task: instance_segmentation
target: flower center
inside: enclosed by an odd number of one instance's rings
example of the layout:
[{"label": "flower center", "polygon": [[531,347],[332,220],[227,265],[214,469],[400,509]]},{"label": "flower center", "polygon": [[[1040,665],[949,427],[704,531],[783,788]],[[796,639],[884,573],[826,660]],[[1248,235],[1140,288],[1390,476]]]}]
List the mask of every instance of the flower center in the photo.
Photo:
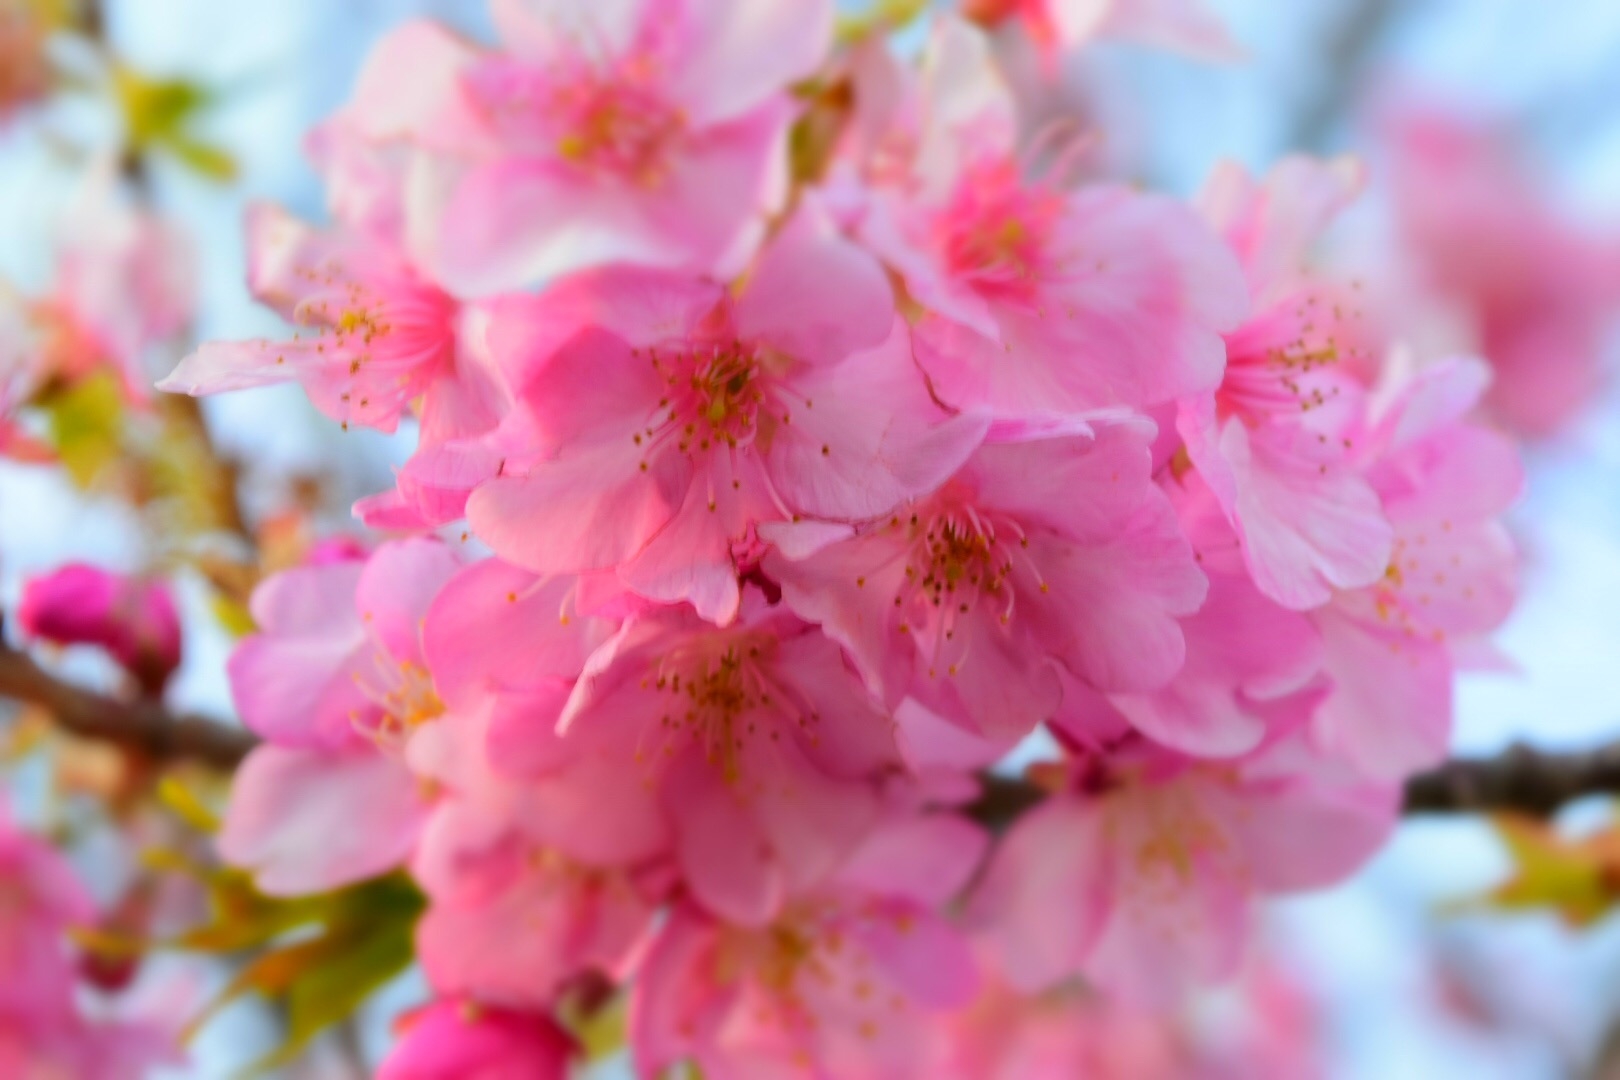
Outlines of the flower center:
[{"label": "flower center", "polygon": [[813,744],[819,713],[798,709],[790,694],[775,682],[769,667],[774,640],[754,634],[742,636],[726,635],[720,642],[710,641],[675,650],[663,657],[642,683],[644,689],[670,696],[671,702],[659,716],[653,738],[663,756],[672,756],[682,744],[696,743],[727,784],[734,785],[744,779],[744,753],[759,739],[770,745],[797,734],[808,735]]},{"label": "flower center", "polygon": [[772,382],[760,350],[734,341],[723,344],[687,343],[646,350],[646,356],[667,387],[650,426],[632,435],[635,444],[649,450],[673,439],[679,452],[704,453],[723,445],[732,449],[750,446],[763,430],[780,419],[764,410]]},{"label": "flower center", "polygon": [[354,679],[377,709],[377,714],[368,718],[356,713],[351,717],[361,732],[383,746],[399,746],[417,729],[444,714],[446,707],[437,694],[429,670],[411,661],[400,661],[381,650],[374,654],[370,671],[354,673]]},{"label": "flower center", "polygon": [[977,165],[966,172],[936,222],[948,267],[954,276],[970,281],[978,290],[1011,300],[1030,300],[1040,280],[1062,270],[1048,248],[1053,228],[1063,212],[1063,200],[1057,193],[1023,182],[1016,162],[1006,159]]}]

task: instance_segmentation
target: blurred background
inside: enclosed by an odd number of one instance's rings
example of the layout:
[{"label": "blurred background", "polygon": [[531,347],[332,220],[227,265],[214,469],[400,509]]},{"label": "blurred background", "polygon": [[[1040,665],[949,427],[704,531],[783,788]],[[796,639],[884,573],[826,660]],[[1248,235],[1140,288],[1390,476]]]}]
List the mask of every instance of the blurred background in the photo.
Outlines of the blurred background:
[{"label": "blurred background", "polygon": [[[1100,132],[1087,167],[1190,197],[1216,162],[1229,156],[1260,172],[1289,151],[1360,154],[1373,170],[1369,196],[1334,232],[1332,259],[1363,277],[1371,295],[1398,310],[1404,285],[1390,268],[1411,238],[1396,178],[1413,163],[1402,128],[1414,115],[1437,116],[1489,140],[1492,166],[1511,172],[1523,198],[1521,228],[1613,243],[1620,235],[1620,5],[1610,0],[1211,0],[1247,59],[1217,64],[1123,43],[1100,43],[1065,75],[1068,94]],[[1298,982],[1314,1013],[1330,1075],[1345,1080],[1464,1076],[1518,1080],[1620,1074],[1620,929],[1612,919],[1574,930],[1552,912],[1501,913],[1470,902],[1512,871],[1490,826],[1470,820],[1417,820],[1356,880],[1332,892],[1276,904],[1268,914],[1268,963]],[[309,218],[323,216],[316,178],[298,151],[305,131],[344,99],[373,41],[404,18],[428,13],[481,36],[484,16],[476,0],[287,0],[268,6],[206,0],[107,0],[106,34],[137,71],[181,77],[218,95],[200,122],[201,135],[236,163],[235,178],[221,183],[177,162],[157,160],[148,179],[158,205],[189,227],[198,251],[197,336],[239,338],[275,329],[276,320],[246,295],[240,217],[245,200],[270,198]],[[1460,691],[1457,750],[1484,754],[1520,740],[1542,747],[1586,747],[1620,734],[1620,380],[1592,378],[1552,423],[1527,418],[1530,491],[1512,519],[1526,557],[1521,608]],[[244,463],[244,499],[269,510],[296,496],[327,526],[344,529],[351,500],[384,487],[414,438],[341,431],[315,414],[295,386],[212,399],[205,407],[224,450]],[[56,239],[86,179],[82,149],[104,138],[109,118],[66,100],[0,127],[0,277],[27,293],[46,288]],[[116,500],[86,500],[58,474],[0,462],[0,601],[13,602],[20,579],[74,556],[133,569],[146,561],[141,530]],[[205,1031],[188,1077],[225,1076],[274,1038],[267,1019],[242,1006]],[[1620,349],[1620,311],[1597,298],[1543,361],[1613,374]],[[179,705],[229,713],[222,668],[229,641],[189,619],[186,664],[173,691]],[[368,1053],[386,1038],[390,1013],[418,1000],[419,984],[404,978],[347,1038]],[[1468,332],[1410,322],[1415,349],[1454,347]],[[296,1077],[349,1076],[343,1047],[327,1046]],[[1608,823],[1611,805],[1574,805],[1565,824],[1576,830]],[[1578,287],[1554,276],[1535,311],[1558,309]],[[1470,185],[1471,157],[1456,175],[1432,175],[1440,197]],[[1543,274],[1560,256],[1524,252],[1523,273]],[[181,582],[186,604],[208,603],[201,581]],[[1224,1014],[1217,994],[1202,1019],[1218,1028]],[[1544,378],[1534,365],[1513,378]]]}]

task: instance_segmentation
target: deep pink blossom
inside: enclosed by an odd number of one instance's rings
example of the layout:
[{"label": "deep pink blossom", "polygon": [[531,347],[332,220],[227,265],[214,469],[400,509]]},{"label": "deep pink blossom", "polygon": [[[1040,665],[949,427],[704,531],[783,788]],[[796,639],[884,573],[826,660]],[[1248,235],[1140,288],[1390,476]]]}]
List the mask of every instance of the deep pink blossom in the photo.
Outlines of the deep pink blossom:
[{"label": "deep pink blossom", "polygon": [[855,234],[898,275],[923,314],[916,327],[918,358],[942,398],[962,408],[987,407],[1006,416],[1078,411],[1116,405],[1146,406],[1213,387],[1220,379],[1223,353],[1219,333],[1235,326],[1247,309],[1240,278],[1230,255],[1188,209],[1161,197],[1101,185],[1067,192],[1050,180],[1031,178],[1018,160],[1013,98],[995,71],[982,33],[947,18],[939,23],[919,76],[894,72],[893,114],[867,120],[884,138],[853,163],[859,193],[845,210]]},{"label": "deep pink blossom", "polygon": [[908,693],[944,716],[984,735],[1022,735],[1053,714],[1061,698],[1061,671],[1107,691],[1146,692],[1162,688],[1183,665],[1184,641],[1177,617],[1192,614],[1204,600],[1205,584],[1167,499],[1148,477],[1151,424],[1127,414],[1107,413],[1058,425],[1000,431],[941,489],[886,516],[858,526],[788,525],[766,531],[777,546],[763,565],[782,586],[786,603],[848,648],[875,689],[892,704]]},{"label": "deep pink blossom", "polygon": [[494,1008],[468,999],[438,1001],[406,1016],[399,1024],[400,1036],[377,1071],[378,1080],[567,1080],[570,1063],[579,1053],[572,1039],[547,1015]]},{"label": "deep pink blossom", "polygon": [[713,1080],[749,1080],[756,1077],[807,1077],[816,1080],[877,1080],[935,1074],[945,1055],[945,1016],[971,1001],[978,986],[977,963],[965,939],[937,910],[966,884],[978,862],[985,836],[974,825],[947,815],[899,816],[876,829],[830,881],[795,897],[765,926],[730,926],[689,905],[675,908],[639,974],[631,1004],[631,1043],[639,1066],[651,1074],[687,1060]]},{"label": "deep pink blossom", "polygon": [[894,314],[889,285],[875,261],[836,235],[816,209],[807,206],[779,233],[734,298],[718,285],[655,272],[614,269],[561,282],[537,301],[517,301],[497,311],[491,339],[521,401],[503,441],[509,452],[503,475],[472,493],[467,512],[474,531],[505,559],[542,573],[612,570],[637,594],[665,602],[688,600],[706,617],[723,622],[735,616],[739,596],[733,552],[750,544],[753,526],[795,515],[848,521],[881,513],[943,481],[977,442],[985,426],[970,416],[950,418],[934,403],[912,362],[906,326]]},{"label": "deep pink blossom", "polygon": [[88,564],[74,563],[26,581],[16,612],[20,627],[31,637],[61,645],[98,645],[135,677],[147,694],[158,694],[181,661],[181,627],[174,599],[166,583],[103,570]]}]

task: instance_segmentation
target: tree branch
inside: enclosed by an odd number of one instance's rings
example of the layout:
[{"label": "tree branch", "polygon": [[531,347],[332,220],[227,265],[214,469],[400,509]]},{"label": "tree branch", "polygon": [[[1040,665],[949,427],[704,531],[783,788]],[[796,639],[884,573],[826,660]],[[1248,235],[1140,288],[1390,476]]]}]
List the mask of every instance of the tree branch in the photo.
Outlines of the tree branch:
[{"label": "tree branch", "polygon": [[111,742],[161,761],[191,760],[228,771],[238,765],[256,742],[250,732],[199,716],[173,714],[157,701],[123,701],[83,689],[48,672],[25,653],[0,644],[0,696],[31,704],[49,712],[58,726],[81,737]]},{"label": "tree branch", "polygon": [[[1620,741],[1581,751],[1547,752],[1516,744],[1496,756],[1457,758],[1406,780],[1402,810],[1406,816],[1484,813],[1509,811],[1540,817],[1549,816],[1568,803],[1589,795],[1620,795]],[[989,826],[1004,827],[1044,798],[1044,791],[1025,779],[986,775],[980,798],[968,808],[971,816]]]}]

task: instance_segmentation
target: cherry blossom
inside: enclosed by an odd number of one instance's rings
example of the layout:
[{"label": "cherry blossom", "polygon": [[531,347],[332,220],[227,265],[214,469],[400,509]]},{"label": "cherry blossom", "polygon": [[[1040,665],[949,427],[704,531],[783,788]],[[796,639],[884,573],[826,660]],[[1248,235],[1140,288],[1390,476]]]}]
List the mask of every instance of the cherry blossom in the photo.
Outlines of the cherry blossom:
[{"label": "cherry blossom", "polygon": [[166,584],[107,571],[78,562],[26,581],[17,610],[18,623],[29,637],[61,645],[98,645],[135,677],[147,694],[158,694],[181,661],[181,625],[174,599]]}]

